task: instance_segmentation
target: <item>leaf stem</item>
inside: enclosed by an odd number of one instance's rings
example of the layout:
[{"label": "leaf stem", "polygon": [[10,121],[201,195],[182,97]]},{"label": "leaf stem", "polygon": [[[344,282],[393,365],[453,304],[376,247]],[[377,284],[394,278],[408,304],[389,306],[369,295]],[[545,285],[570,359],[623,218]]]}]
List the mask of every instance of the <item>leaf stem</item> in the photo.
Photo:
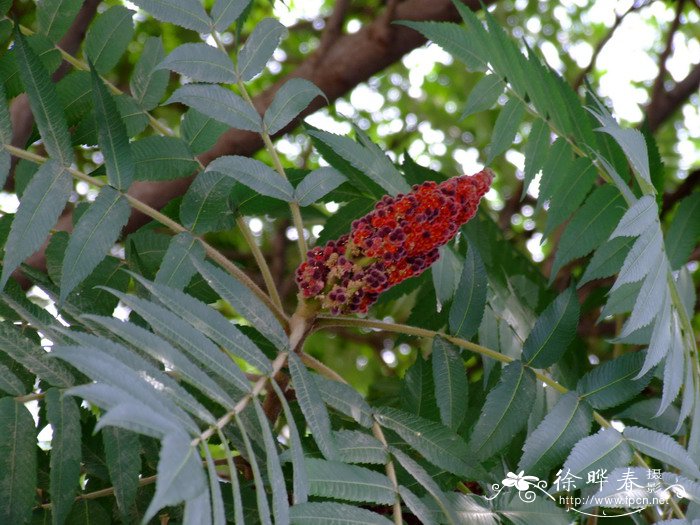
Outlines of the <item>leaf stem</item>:
[{"label": "leaf stem", "polygon": [[253,398],[258,396],[264,388],[268,380],[271,380],[286,364],[288,353],[283,351],[275,359],[272,364],[272,370],[269,375],[261,377],[253,386],[250,392],[243,396],[233,408],[218,420],[215,425],[211,426],[197,437],[192,440],[191,446],[196,446],[201,442],[208,440],[214,434],[221,430],[246,408]]},{"label": "leaf stem", "polygon": [[[113,495],[115,491],[115,486],[106,488],[87,493],[81,494],[76,497],[75,501],[87,500],[100,498],[101,497]],[[151,484],[157,481],[157,475],[152,475],[152,476],[140,478],[137,483],[140,487]],[[47,510],[52,508],[52,503],[45,503],[37,506],[36,508],[47,509]]]},{"label": "leaf stem", "polygon": [[372,430],[373,434],[382,444],[387,454],[387,460],[385,465],[385,469],[387,476],[392,483],[395,494],[395,500],[393,504],[393,517],[395,525],[403,525],[401,506],[401,500],[398,481],[395,468],[389,452],[389,446],[379,423],[375,420],[373,421]]},{"label": "leaf stem", "polygon": [[250,249],[259,268],[269,294],[273,302],[282,310],[282,303],[275,283],[269,267],[267,263],[248,226],[243,217],[239,216],[236,219],[236,223]]},{"label": "leaf stem", "polygon": [[[372,433],[382,444],[387,453],[387,462],[385,465],[385,469],[387,476],[392,483],[396,498],[393,504],[393,516],[395,525],[403,525],[401,506],[401,500],[399,490],[399,486],[395,468],[390,454],[388,454],[389,447],[380,425],[375,419],[372,426]],[[345,384],[349,384],[345,379],[332,369],[315,358],[304,352],[300,352],[300,357],[303,363],[323,375],[330,379]]]},{"label": "leaf stem", "polygon": [[[285,327],[289,323],[286,314],[254,283],[250,277],[220,252],[200,237],[195,235],[178,223],[152,207],[125,192],[118,192],[127,200],[132,207],[150,218],[159,222],[176,233],[187,232],[197,238],[204,248],[207,255],[240,281],[266,304]],[[46,163],[47,158],[25,150],[9,145],[3,145],[5,149],[14,156],[40,164]],[[102,187],[108,184],[103,181],[90,176],[75,168],[70,167],[65,169],[75,178],[86,182],[96,187]]]},{"label": "leaf stem", "polygon": [[[299,206],[297,202],[291,201],[289,205],[294,225],[298,235],[297,243],[299,248],[301,260],[305,260],[308,249],[304,235],[303,221],[301,215]],[[263,129],[260,134],[265,145],[266,149],[271,157],[275,169],[282,178],[287,179],[286,173],[269,134]],[[239,80],[238,84],[243,98],[257,111],[251,98],[247,91],[243,82]]]},{"label": "leaf stem", "polygon": [[[308,249],[304,235],[303,223],[298,203],[293,201],[288,203],[289,205],[294,225],[298,235],[297,243],[300,251],[301,260],[305,260]],[[273,144],[270,136],[264,127],[259,133],[272,160],[275,169],[282,178],[287,179],[287,177],[279,156]],[[235,63],[236,74],[238,81],[237,83],[242,97],[256,112],[258,111],[245,86],[245,84],[238,73],[238,67]],[[218,49],[228,56],[228,52],[216,33],[213,31],[212,36]]]},{"label": "leaf stem", "polygon": [[[298,237],[297,243],[299,247],[300,255],[302,261],[306,259],[308,249],[304,235],[303,221],[298,203],[294,201],[288,203],[289,205],[294,225],[297,231]],[[267,132],[263,132],[262,137],[267,149],[271,156],[275,167],[279,174],[285,178],[286,178],[285,172],[275,148],[272,142],[271,138]]]}]

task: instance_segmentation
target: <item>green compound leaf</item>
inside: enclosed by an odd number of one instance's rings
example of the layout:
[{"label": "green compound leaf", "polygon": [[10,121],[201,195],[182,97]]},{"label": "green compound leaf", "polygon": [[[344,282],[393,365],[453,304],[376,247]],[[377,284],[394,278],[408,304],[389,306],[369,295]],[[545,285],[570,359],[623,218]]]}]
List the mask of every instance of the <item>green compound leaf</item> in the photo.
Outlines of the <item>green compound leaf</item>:
[{"label": "green compound leaf", "polygon": [[318,201],[346,181],[346,177],[333,168],[328,166],[319,168],[311,172],[298,184],[294,191],[295,200],[303,207],[308,206]]},{"label": "green compound leaf", "polygon": [[584,204],[573,216],[562,236],[558,246],[553,265],[550,280],[554,279],[561,268],[569,262],[579,257],[585,256],[605,241],[618,223],[625,209],[623,197],[615,187],[610,185],[606,185],[598,188],[589,196]]},{"label": "green compound leaf", "polygon": [[466,414],[468,399],[468,383],[463,361],[456,347],[441,338],[435,337],[433,344],[433,351],[431,355],[436,402],[440,411],[440,416],[443,424],[455,430],[459,428]]},{"label": "green compound leaf", "polygon": [[96,71],[103,75],[115,67],[131,41],[134,31],[132,18],[134,13],[122,6],[113,6],[97,17],[88,30],[85,41],[85,50]]},{"label": "green compound leaf", "polygon": [[407,455],[393,447],[390,450],[391,454],[416,482],[424,488],[434,501],[447,520],[447,523],[451,525],[457,525],[461,522],[457,517],[453,506],[447,496],[441,489],[434,479],[429,475],[423,467]]},{"label": "green compound leaf", "polygon": [[329,379],[319,375],[312,376],[315,381],[323,400],[328,406],[353,419],[359,424],[367,428],[371,427],[373,422],[371,408],[360,394],[355,389],[348,385],[340,382]]},{"label": "green compound leaf", "polygon": [[617,272],[621,267],[634,242],[632,238],[620,237],[608,241],[599,247],[591,259],[586,269],[577,286],[579,288],[588,282],[610,276]]},{"label": "green compound leaf", "polygon": [[223,132],[227,130],[228,126],[211,117],[205,115],[194,109],[190,109],[185,114],[181,127],[181,135],[193,153],[197,155],[205,151],[214,145]]},{"label": "green compound leaf", "polygon": [[521,200],[524,196],[538,172],[542,169],[544,163],[550,146],[550,132],[548,124],[541,119],[537,119],[532,126],[525,149],[525,164],[523,185],[523,189],[521,195]]},{"label": "green compound leaf", "polygon": [[337,460],[339,455],[331,428],[330,419],[317,385],[312,376],[294,353],[290,353],[288,359],[289,369],[297,395],[297,400],[311,432],[319,448],[326,459],[331,460]]},{"label": "green compound leaf", "polygon": [[121,516],[127,516],[136,497],[141,469],[140,446],[138,435],[130,431],[115,427],[106,427],[101,430],[105,453],[105,459],[111,482],[115,489],[115,497]]},{"label": "green compound leaf", "polygon": [[20,77],[25,87],[36,123],[49,156],[59,162],[61,166],[68,167],[73,163],[74,157],[67,125],[54,85],[51,80],[48,72],[35,52],[20,33],[16,30],[14,50],[16,54]]},{"label": "green compound leaf", "polygon": [[149,323],[155,332],[174,344],[202,366],[204,370],[224,380],[225,384],[245,392],[249,391],[250,384],[238,365],[232,360],[198,330],[188,323],[183,323],[180,317],[160,305],[132,295],[111,291],[116,296],[126,305],[134,310]]},{"label": "green compound leaf", "polygon": [[686,262],[693,248],[696,244],[700,233],[700,192],[696,192],[682,200],[677,210],[666,235],[665,244],[667,256],[672,270],[677,270]]},{"label": "green compound leaf", "polygon": [[289,523],[289,506],[284,477],[280,461],[275,438],[270,428],[270,424],[259,401],[254,398],[254,406],[258,421],[263,433],[263,438],[266,454],[266,463],[268,479],[272,490],[272,497],[273,515],[276,523]]},{"label": "green compound leaf", "polygon": [[234,22],[238,19],[245,9],[250,4],[250,0],[216,0],[212,9],[211,14],[214,24],[215,29],[220,32],[224,31]]},{"label": "green compound leaf", "polygon": [[[38,3],[36,13],[39,32],[47,37],[53,42],[58,42],[64,34],[68,31],[80,9],[83,2],[80,0],[45,0]],[[9,5],[13,4],[10,0]]]},{"label": "green compound leaf", "polygon": [[366,468],[333,461],[328,461],[319,459],[307,458],[306,463],[311,495],[348,501],[386,505],[392,504],[396,498],[391,481],[384,475]]},{"label": "green compound leaf", "polygon": [[363,432],[352,430],[342,430],[334,433],[335,438],[340,455],[340,459],[345,463],[357,463],[382,465],[386,463],[387,453],[381,442],[372,436]]},{"label": "green compound leaf", "polygon": [[592,411],[590,407],[585,401],[581,401],[575,393],[569,392],[562,396],[554,407],[528,437],[523,447],[523,455],[518,466],[518,470],[524,470],[532,475],[544,476],[552,469],[560,465],[576,442],[587,436],[591,426],[592,416]]},{"label": "green compound leaf", "polygon": [[496,102],[505,89],[505,85],[502,79],[493,74],[489,74],[479,80],[470,93],[463,114],[460,116],[460,120],[465,118],[473,114],[490,109]]},{"label": "green compound leaf", "polygon": [[274,52],[287,30],[277,19],[267,18],[257,24],[255,28],[238,55],[237,72],[242,81],[248,81],[263,71],[266,64],[272,56]]},{"label": "green compound leaf", "polygon": [[183,290],[191,280],[191,278],[198,272],[191,259],[191,257],[204,262],[205,254],[204,249],[200,241],[194,237],[188,232],[181,232],[172,238],[155,277],[155,282],[179,290]]},{"label": "green compound leaf", "polygon": [[172,180],[190,175],[198,168],[198,164],[185,142],[179,138],[153,135],[133,142],[131,146],[136,166],[135,179],[150,181]]},{"label": "green compound leaf", "polygon": [[574,476],[585,477],[587,473],[599,469],[613,470],[614,468],[627,465],[632,458],[633,452],[627,440],[614,428],[603,428],[595,434],[581,440],[575,445],[562,468],[563,473],[569,472]]},{"label": "green compound leaf", "polygon": [[468,447],[459,435],[449,428],[443,425],[397,409],[386,407],[379,407],[375,413],[375,418],[380,425],[395,432],[426,459],[435,465],[457,475],[468,476],[473,475],[478,468],[470,466],[467,462],[470,457]]},{"label": "green compound leaf", "polygon": [[207,491],[207,484],[199,455],[195,448],[191,446],[189,437],[185,433],[177,432],[165,436],[162,442],[157,472],[158,478],[155,495],[144,515],[143,522],[147,523],[163,507],[191,501]]},{"label": "green compound leaf", "polygon": [[168,72],[163,70],[158,70],[157,67],[162,61],[164,57],[163,45],[160,37],[148,37],[144,43],[143,49],[138,61],[134,67],[130,80],[130,86],[131,94],[138,105],[147,111],[157,106],[164,94],[167,87],[169,76]]},{"label": "green compound leaf", "polygon": [[271,135],[278,133],[308,107],[311,102],[319,96],[327,100],[324,93],[310,81],[299,78],[288,80],[276,93],[264,116],[263,122],[267,132]]},{"label": "green compound leaf", "polygon": [[242,156],[235,155],[219,157],[207,166],[207,172],[217,172],[228,176],[240,183],[246,185],[260,194],[289,202],[294,200],[294,189],[290,182],[264,163]]},{"label": "green compound leaf", "polygon": [[180,208],[180,219],[183,225],[195,234],[200,234],[228,229],[235,225],[235,206],[230,197],[231,191],[236,184],[235,180],[223,174],[215,172],[201,172],[196,177],[184,196]]},{"label": "green compound leaf", "polygon": [[644,378],[633,380],[639,373],[642,368],[645,358],[645,352],[636,352],[627,354],[599,365],[582,377],[577,384],[576,391],[592,406],[597,409],[609,408],[620,404],[632,398],[642,390],[651,380],[652,374],[648,373]]},{"label": "green compound leaf", "polygon": [[244,317],[259,331],[273,342],[278,348],[285,349],[289,348],[289,340],[282,326],[273,313],[264,303],[251,292],[249,288],[233,277],[217,267],[205,261],[194,260],[193,262],[202,276],[207,282],[221,297],[235,308],[238,313]]},{"label": "green compound leaf", "polygon": [[491,143],[488,147],[487,165],[491,164],[496,157],[506,151],[513,143],[514,138],[525,112],[525,108],[521,102],[516,98],[511,98],[503,108],[498,117],[494,126]]},{"label": "green compound leaf", "polygon": [[291,525],[346,525],[350,524],[357,525],[391,525],[392,522],[386,518],[378,514],[365,509],[344,504],[328,502],[308,502],[295,505],[290,509]]},{"label": "green compound leaf", "polygon": [[655,199],[650,195],[645,195],[636,201],[625,213],[610,237],[611,239],[619,236],[632,237],[640,236],[652,226],[657,221],[658,215],[658,209]]},{"label": "green compound leaf", "polygon": [[131,275],[157,299],[171,311],[190,324],[196,330],[214,341],[229,353],[244,360],[264,373],[270,373],[272,369],[268,359],[264,355],[234,324],[230,322],[221,314],[202,302],[172,287],[159,283],[153,283],[135,273]]},{"label": "green compound leaf", "polygon": [[669,436],[659,432],[640,427],[633,426],[629,426],[624,429],[623,434],[633,447],[640,452],[678,469],[683,473],[695,479],[700,479],[700,470],[686,449]]},{"label": "green compound leaf", "polygon": [[[387,192],[393,195],[410,192],[410,187],[386,155],[363,134],[358,131],[358,138],[363,143],[358,143],[347,137],[318,130],[310,130],[309,135],[319,141],[328,148],[336,155],[363,173]],[[322,152],[329,162],[334,162]],[[337,164],[332,165],[343,171]]]},{"label": "green compound leaf", "polygon": [[175,102],[179,102],[197,110],[201,113],[237,129],[259,132],[262,130],[262,120],[256,110],[233,92],[216,85],[189,84],[177,89],[165,104],[171,104]]}]

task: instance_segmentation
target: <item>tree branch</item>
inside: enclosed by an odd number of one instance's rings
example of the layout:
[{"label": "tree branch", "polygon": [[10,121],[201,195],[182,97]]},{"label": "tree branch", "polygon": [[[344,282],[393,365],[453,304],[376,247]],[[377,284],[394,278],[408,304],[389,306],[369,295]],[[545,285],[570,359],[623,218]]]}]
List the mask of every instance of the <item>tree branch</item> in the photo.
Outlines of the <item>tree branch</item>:
[{"label": "tree branch", "polygon": [[673,38],[680,25],[680,20],[685,2],[685,0],[677,0],[675,17],[668,31],[667,35],[665,48],[659,56],[658,63],[658,73],[653,84],[651,98],[652,102],[664,93],[664,80],[667,72],[666,63],[673,49]]},{"label": "tree branch", "polygon": [[337,0],[334,9],[331,15],[326,21],[326,26],[321,38],[318,50],[315,55],[315,60],[320,61],[326,53],[341,36],[343,24],[350,5],[350,0]]},{"label": "tree branch", "polygon": [[646,113],[648,125],[651,131],[654,132],[681,106],[686,102],[691,95],[697,92],[700,87],[700,63],[697,63],[685,78],[677,83],[674,88],[669,91],[665,91],[648,105]]},{"label": "tree branch", "polygon": [[671,116],[700,86],[700,63],[694,65],[689,74],[669,91],[664,88],[664,82],[667,72],[666,63],[673,50],[673,39],[681,23],[682,12],[685,0],[678,0],[676,14],[667,34],[665,47],[659,57],[659,71],[653,84],[651,98],[646,110],[646,116],[650,131],[655,132],[665,120]]}]

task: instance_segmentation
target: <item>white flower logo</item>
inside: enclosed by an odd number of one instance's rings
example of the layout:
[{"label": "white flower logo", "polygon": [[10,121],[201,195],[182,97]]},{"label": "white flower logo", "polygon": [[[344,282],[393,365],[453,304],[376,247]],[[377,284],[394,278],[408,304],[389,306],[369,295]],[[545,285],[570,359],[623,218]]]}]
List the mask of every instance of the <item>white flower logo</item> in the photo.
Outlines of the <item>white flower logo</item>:
[{"label": "white flower logo", "polygon": [[524,475],[524,471],[520,471],[517,475],[512,472],[508,472],[505,479],[501,480],[504,487],[515,487],[519,491],[525,491],[532,485],[539,481],[539,477]]}]

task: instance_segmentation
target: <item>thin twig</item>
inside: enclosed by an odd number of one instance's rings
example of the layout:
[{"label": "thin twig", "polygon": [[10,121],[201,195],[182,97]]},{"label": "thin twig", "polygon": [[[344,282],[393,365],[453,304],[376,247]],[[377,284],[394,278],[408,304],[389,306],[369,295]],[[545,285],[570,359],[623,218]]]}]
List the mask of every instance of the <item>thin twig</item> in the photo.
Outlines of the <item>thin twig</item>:
[{"label": "thin twig", "polygon": [[573,89],[576,91],[583,83],[586,77],[592,70],[602,49],[612,37],[627,15],[642,8],[647,6],[650,2],[635,2],[628,10],[621,14],[616,14],[615,21],[603,38],[597,42],[593,52],[589,63],[584,70],[582,70],[572,85]]},{"label": "thin twig", "polygon": [[654,100],[664,95],[665,91],[664,86],[664,82],[667,71],[666,63],[673,49],[673,42],[674,36],[680,26],[680,22],[685,0],[676,0],[676,13],[667,34],[665,48],[659,56],[658,63],[658,73],[656,77],[652,88],[651,101],[650,105],[654,106]]},{"label": "thin twig", "polygon": [[250,248],[252,253],[259,268],[269,294],[272,300],[278,307],[281,311],[283,308],[282,303],[278,291],[277,286],[272,276],[271,270],[266,261],[262,252],[259,248],[251,231],[248,225],[240,215],[236,220],[236,222],[247,243]]},{"label": "thin twig", "polygon": [[[112,495],[116,492],[114,487],[107,487],[109,488],[101,489],[96,491],[78,495],[75,499],[76,502],[83,500],[89,500]],[[140,487],[151,484],[157,481],[157,475],[152,475],[152,476],[140,478],[137,483]],[[52,509],[52,503],[45,503],[38,506],[38,508],[45,509]]]},{"label": "thin twig", "polygon": [[236,405],[213,425],[192,440],[191,446],[196,446],[201,442],[208,440],[214,434],[221,430],[246,408],[253,398],[259,395],[262,391],[270,378],[274,377],[286,364],[288,352],[281,352],[272,363],[272,370],[270,374],[259,379],[253,386],[250,392],[240,399]]},{"label": "thin twig", "polygon": [[373,435],[381,442],[387,454],[387,460],[385,464],[385,469],[387,476],[391,482],[395,495],[395,499],[393,505],[393,517],[395,525],[402,525],[403,521],[401,507],[401,498],[399,490],[399,485],[394,464],[389,453],[389,446],[383,432],[381,427],[378,422],[374,419],[372,426]]},{"label": "thin twig", "polygon": [[36,392],[25,395],[14,397],[15,401],[22,404],[36,400],[44,398],[46,392]]},{"label": "thin twig", "polygon": [[[387,461],[385,468],[387,476],[392,483],[395,494],[395,500],[393,506],[393,516],[395,525],[402,525],[401,500],[399,490],[399,486],[395,468],[388,454],[387,453]],[[303,363],[318,372],[322,375],[330,379],[345,384],[349,383],[332,369],[308,354],[300,352],[300,357]],[[379,423],[375,420],[372,426],[373,435],[380,441],[388,453],[388,444]]]}]

